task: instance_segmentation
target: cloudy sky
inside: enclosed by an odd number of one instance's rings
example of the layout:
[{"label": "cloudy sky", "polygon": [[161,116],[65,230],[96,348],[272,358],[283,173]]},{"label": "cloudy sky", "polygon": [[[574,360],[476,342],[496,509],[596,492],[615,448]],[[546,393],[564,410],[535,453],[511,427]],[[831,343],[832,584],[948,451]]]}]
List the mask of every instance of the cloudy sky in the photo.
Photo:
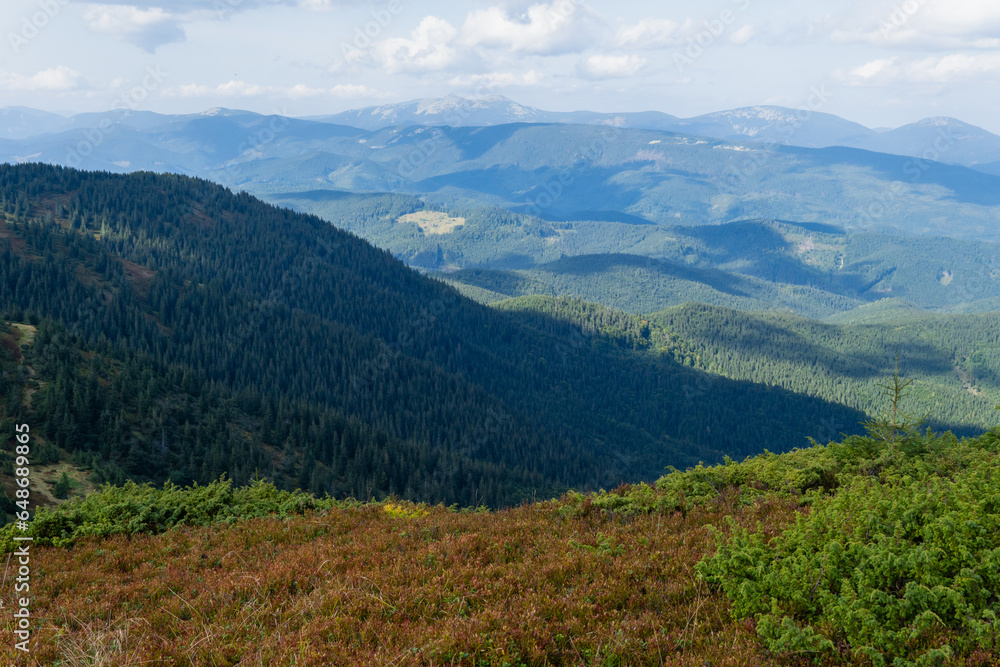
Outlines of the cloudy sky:
[{"label": "cloudy sky", "polygon": [[1000,4],[994,0],[868,0],[856,2],[810,3],[799,0],[701,0],[613,2],[609,0],[488,0],[112,0],[100,3],[74,0],[4,0],[0,16],[0,106],[21,105],[59,112],[100,111],[122,105],[168,113],[195,112],[218,106],[292,115],[333,113],[351,108],[455,93],[468,95],[488,90],[545,110],[664,111],[681,117],[759,103],[798,108],[822,98],[821,109],[873,127],[901,125],[928,116],[953,116],[1000,134],[1000,118],[995,112],[1000,91]]}]

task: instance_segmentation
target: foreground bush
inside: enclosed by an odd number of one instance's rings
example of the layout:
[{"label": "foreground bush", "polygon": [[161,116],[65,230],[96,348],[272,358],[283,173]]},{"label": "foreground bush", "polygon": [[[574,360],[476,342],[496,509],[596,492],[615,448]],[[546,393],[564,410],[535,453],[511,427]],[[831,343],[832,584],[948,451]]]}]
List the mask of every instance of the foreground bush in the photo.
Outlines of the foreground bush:
[{"label": "foreground bush", "polygon": [[865,657],[875,666],[941,665],[956,657],[1000,649],[1000,475],[997,432],[960,442],[951,435],[918,434],[912,427],[887,436],[873,426],[868,437],[856,436],[826,448],[851,471],[838,474],[841,485],[833,494],[815,497],[810,512],[801,516],[780,535],[770,540],[750,529],[735,530],[728,538],[718,533],[718,552],[697,565],[701,578],[724,591],[732,601],[734,618],[755,618],[759,637],[775,653],[790,655]]},{"label": "foreground bush", "polygon": [[834,651],[838,642],[882,666],[885,658],[904,658],[888,664],[932,664],[932,658],[949,656],[957,649],[966,654],[977,648],[997,649],[997,615],[1000,587],[1000,480],[995,459],[952,480],[932,475],[884,483],[876,479],[858,479],[829,499],[817,502],[808,516],[800,516],[794,525],[769,543],[754,533],[740,530],[723,543],[717,554],[700,565],[699,571],[708,582],[719,585],[733,601],[736,618],[757,616],[759,633],[773,650]]},{"label": "foreground bush", "polygon": [[231,523],[239,520],[274,515],[285,517],[310,510],[327,509],[344,504],[328,498],[320,499],[301,491],[290,492],[277,489],[273,484],[258,479],[248,486],[234,488],[230,480],[221,479],[206,486],[179,487],[167,481],[162,488],[128,482],[120,487],[105,485],[100,490],[85,497],[71,500],[54,508],[40,508],[31,522],[27,533],[19,532],[13,523],[0,528],[0,552],[8,553],[14,550],[13,535],[31,535],[37,545],[67,546],[84,537],[162,533],[176,526],[204,526],[220,522]]}]

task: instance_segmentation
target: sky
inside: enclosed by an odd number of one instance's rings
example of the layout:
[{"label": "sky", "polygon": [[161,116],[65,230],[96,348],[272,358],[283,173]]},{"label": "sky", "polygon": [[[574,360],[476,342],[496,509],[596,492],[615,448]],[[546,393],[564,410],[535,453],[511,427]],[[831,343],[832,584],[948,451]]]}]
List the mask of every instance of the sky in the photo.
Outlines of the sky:
[{"label": "sky", "polygon": [[895,127],[930,116],[952,116],[999,134],[1000,3],[993,0],[876,0],[816,3],[786,0],[617,1],[603,0],[504,1],[326,0],[4,0],[0,16],[0,106],[26,106],[65,114],[126,107],[165,113],[193,113],[219,106],[295,116],[330,114],[354,108],[457,93],[469,97],[498,93],[526,105],[553,111],[589,110],[607,112],[656,110],[683,117],[744,106],[768,104],[833,113],[872,127]]}]

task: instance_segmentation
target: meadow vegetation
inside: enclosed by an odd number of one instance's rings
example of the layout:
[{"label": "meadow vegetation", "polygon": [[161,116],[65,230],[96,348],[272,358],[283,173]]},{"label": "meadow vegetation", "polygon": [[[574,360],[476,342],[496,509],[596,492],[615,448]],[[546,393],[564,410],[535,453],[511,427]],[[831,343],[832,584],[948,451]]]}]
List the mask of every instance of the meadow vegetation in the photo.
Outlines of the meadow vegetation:
[{"label": "meadow vegetation", "polygon": [[[410,503],[396,498],[367,504],[281,491],[263,480],[239,489],[225,479],[203,487],[104,486],[98,493],[38,512],[30,528],[36,539],[34,593],[36,664],[137,664],[142,660],[190,664],[401,665],[405,664],[518,665],[1000,665],[997,614],[1000,609],[1000,431],[965,439],[928,430],[901,409],[907,384],[896,377],[887,384],[890,408],[866,424],[866,433],[810,448],[670,472],[653,484],[627,485],[593,494],[576,493],[500,511]],[[12,525],[0,531],[0,544],[11,552]],[[12,660],[12,641],[4,641],[0,653]]]}]

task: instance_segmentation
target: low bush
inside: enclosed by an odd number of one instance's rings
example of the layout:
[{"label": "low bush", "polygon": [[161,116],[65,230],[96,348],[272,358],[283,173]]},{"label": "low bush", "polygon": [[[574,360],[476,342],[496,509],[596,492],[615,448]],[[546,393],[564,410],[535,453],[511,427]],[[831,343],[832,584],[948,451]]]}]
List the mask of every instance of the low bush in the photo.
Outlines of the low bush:
[{"label": "low bush", "polygon": [[8,553],[14,550],[14,535],[32,536],[37,545],[69,546],[83,537],[163,533],[175,526],[203,526],[221,522],[230,523],[243,519],[274,515],[285,517],[311,510],[328,509],[345,504],[329,498],[317,498],[301,491],[287,492],[278,489],[272,484],[259,479],[244,487],[233,487],[231,481],[223,478],[205,486],[179,487],[167,481],[161,489],[150,484],[140,485],[128,481],[122,486],[105,485],[86,497],[73,499],[54,508],[40,508],[29,523],[28,532],[21,532],[13,523],[0,528],[0,552]]},{"label": "low bush", "polygon": [[836,461],[838,488],[828,494],[814,496],[811,508],[777,536],[769,539],[748,528],[716,531],[718,550],[696,566],[702,579],[725,592],[732,602],[731,612],[736,619],[755,618],[758,636],[775,654],[869,660],[872,665],[900,667],[949,664],[953,657],[1000,649],[1000,478],[997,431],[960,441],[951,434],[919,433],[916,423],[898,411],[900,381],[888,386],[894,394],[890,413],[866,425],[869,434],[830,444],[819,458]]}]

